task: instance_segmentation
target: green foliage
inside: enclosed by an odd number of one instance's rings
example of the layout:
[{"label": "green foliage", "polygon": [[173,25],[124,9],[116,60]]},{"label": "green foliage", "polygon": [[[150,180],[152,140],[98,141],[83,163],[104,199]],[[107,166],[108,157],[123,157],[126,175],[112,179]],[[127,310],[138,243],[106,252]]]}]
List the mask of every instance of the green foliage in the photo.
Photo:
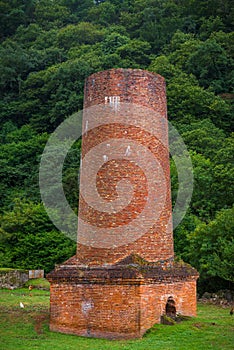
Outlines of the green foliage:
[{"label": "green foliage", "polygon": [[57,37],[58,43],[58,45],[66,49],[68,49],[74,46],[77,46],[81,44],[94,44],[102,40],[104,36],[104,31],[99,29],[98,27],[91,23],[87,22],[80,22],[79,24],[75,25],[71,25],[71,24],[59,30]]},{"label": "green foliage", "polygon": [[193,195],[191,203],[191,209],[193,213],[204,220],[207,220],[214,215],[215,211],[215,205],[212,198],[216,195],[212,191],[213,176],[212,171],[212,165],[211,161],[200,154],[192,153],[193,172],[194,176],[194,188]]},{"label": "green foliage", "polygon": [[27,281],[24,285],[24,287],[25,287],[33,286],[33,288],[41,290],[49,290],[50,288],[50,284],[46,278],[35,278],[37,279],[33,278],[35,279],[31,279]]},{"label": "green foliage", "polygon": [[189,211],[188,211],[185,216],[181,223],[174,231],[174,247],[175,253],[177,258],[185,261],[189,261],[188,254],[191,248],[190,245],[190,240],[189,238],[191,233],[195,230],[197,226],[201,224],[201,222],[198,218],[198,217],[194,215]]},{"label": "green foliage", "polygon": [[35,6],[35,0],[26,0],[28,1],[20,0],[2,0],[0,3],[0,12],[1,16],[0,27],[0,39],[3,39],[14,34],[14,33],[20,25],[26,25],[31,22]]},{"label": "green foliage", "polygon": [[78,141],[74,143],[72,147],[70,149],[66,157],[63,168],[63,189],[66,196],[66,198],[68,202],[74,211],[77,213],[77,209],[79,197],[79,178],[80,162],[81,144],[81,140],[78,140]]},{"label": "green foliage", "polygon": [[234,134],[231,134],[230,138],[226,138],[222,146],[216,154],[214,158],[214,180],[213,187],[216,192],[222,194],[222,196],[216,196],[216,205],[219,209],[229,207],[233,204],[234,182],[233,184],[234,173],[233,160],[234,138]]},{"label": "green foliage", "polygon": [[87,60],[80,58],[74,60],[65,62],[58,65],[52,66],[46,70],[30,74],[24,84],[22,90],[22,102],[21,107],[26,115],[30,116],[30,124],[39,131],[52,131],[56,127],[68,116],[82,107],[84,79],[94,70]]},{"label": "green foliage", "polygon": [[[14,197],[16,196],[29,197],[35,200],[39,200],[38,174],[40,155],[43,150],[48,137],[47,134],[37,135],[34,133],[30,127],[25,125],[22,129],[14,129],[6,134],[2,133],[2,138],[4,139],[5,143],[1,145],[0,160],[0,170],[1,180],[0,187],[2,195],[0,200],[1,202],[1,210],[4,206],[11,206]],[[8,122],[4,126],[3,130],[9,128],[10,126],[16,128]]]},{"label": "green foliage", "polygon": [[231,209],[224,209],[218,212],[215,219],[207,224],[202,224],[197,227],[194,232],[189,235],[191,251],[187,254],[190,261],[200,271],[201,279],[205,279],[209,277],[218,277],[229,281],[234,282],[234,265],[233,261],[234,249],[234,240],[233,236],[234,222],[234,207]]},{"label": "green foliage", "polygon": [[172,78],[168,84],[167,93],[168,91],[168,104],[169,118],[185,123],[190,123],[196,120],[209,118],[213,121],[216,126],[226,128],[225,124],[226,120],[225,116],[229,116],[229,108],[228,104],[219,97],[208,91],[200,87],[192,77],[182,75],[177,77]]},{"label": "green foliage", "polygon": [[30,57],[29,53],[24,50],[19,44],[10,40],[6,40],[0,48],[0,81],[1,95],[9,94],[9,90],[12,93],[20,94],[22,81],[27,75],[33,67],[32,57]]},{"label": "green foliage", "polygon": [[229,92],[230,73],[234,67],[234,63],[232,58],[228,56],[226,51],[222,48],[220,44],[213,39],[208,39],[208,40],[200,44],[196,51],[191,54],[187,62],[186,67],[187,71],[194,74],[197,78],[202,86],[211,90],[217,93],[225,92]]},{"label": "green foliage", "polygon": [[40,0],[36,5],[34,14],[36,22],[43,28],[45,29],[49,29],[52,27],[60,27],[67,23],[70,13],[69,9],[65,6],[63,6],[58,2],[60,1],[52,0],[49,1],[45,0]]},{"label": "green foliage", "polygon": [[[142,67],[143,68],[147,67],[150,62],[149,54],[150,52],[150,45],[148,42],[136,39],[134,39],[130,41],[132,42],[127,43],[124,45],[120,46],[117,50],[117,52],[120,56],[121,60],[126,61],[128,62],[128,66],[138,68]],[[132,63],[132,57],[134,57],[134,63]],[[138,67],[135,67],[135,63],[137,63]]]},{"label": "green foliage", "polygon": [[128,44],[131,41],[129,37],[125,35],[123,35],[117,32],[112,32],[106,36],[102,44],[102,49],[105,55],[106,54],[112,54],[119,48],[123,46]]},{"label": "green foliage", "polygon": [[225,135],[223,131],[215,126],[209,119],[204,119],[204,120],[192,123],[186,127],[185,131],[182,133],[183,139],[186,144],[190,149],[195,151],[198,153],[203,154],[207,158],[213,159],[216,155],[219,150],[222,149],[225,138]]},{"label": "green foliage", "polygon": [[195,19],[199,21],[200,19],[204,17],[208,19],[208,18],[212,18],[218,16],[220,16],[223,20],[224,25],[225,23],[225,28],[229,31],[233,30],[233,12],[234,10],[232,4],[232,0],[205,0],[207,1],[201,0],[193,0],[189,1],[188,6],[183,9],[185,9],[185,13],[189,14]]},{"label": "green foliage", "polygon": [[88,12],[88,19],[95,23],[97,23],[104,26],[116,23],[118,20],[118,8],[113,2],[105,1],[96,6],[92,7]]},{"label": "green foliage", "polygon": [[31,202],[16,200],[13,210],[2,214],[1,216],[0,237],[0,243],[1,267],[10,267],[30,269],[39,269],[41,268],[48,272],[53,269],[55,263],[62,262],[75,253],[75,243],[56,230],[47,215],[42,204],[35,204]]}]

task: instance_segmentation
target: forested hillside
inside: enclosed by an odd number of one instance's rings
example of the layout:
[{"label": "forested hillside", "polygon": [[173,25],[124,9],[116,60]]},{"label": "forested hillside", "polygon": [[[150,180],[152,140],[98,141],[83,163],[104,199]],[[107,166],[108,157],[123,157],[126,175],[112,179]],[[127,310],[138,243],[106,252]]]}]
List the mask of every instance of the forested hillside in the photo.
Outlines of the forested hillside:
[{"label": "forested hillside", "polygon": [[[84,79],[92,73],[116,67],[145,69],[164,75],[167,83],[168,115],[170,121],[180,133],[190,152],[193,164],[194,180],[194,189],[190,207],[184,219],[174,232],[176,255],[197,268],[200,273],[200,289],[204,286],[209,289],[229,287],[234,281],[234,255],[233,232],[234,225],[233,198],[233,136],[232,132],[233,118],[233,64],[234,42],[233,21],[234,17],[233,2],[229,0],[116,0],[109,1],[90,0],[1,0],[0,5],[0,41],[0,137],[1,141],[0,160],[1,190],[0,239],[0,267],[43,268],[48,272],[57,264],[74,254],[76,244],[67,238],[54,227],[47,215],[41,202],[38,181],[38,172],[41,155],[49,136],[62,121],[73,113],[82,109]],[[70,204],[76,213],[78,200],[77,177],[79,162],[80,141],[70,151],[64,167],[63,178],[64,189]],[[171,171],[173,201],[176,197],[177,174],[172,162]]]}]

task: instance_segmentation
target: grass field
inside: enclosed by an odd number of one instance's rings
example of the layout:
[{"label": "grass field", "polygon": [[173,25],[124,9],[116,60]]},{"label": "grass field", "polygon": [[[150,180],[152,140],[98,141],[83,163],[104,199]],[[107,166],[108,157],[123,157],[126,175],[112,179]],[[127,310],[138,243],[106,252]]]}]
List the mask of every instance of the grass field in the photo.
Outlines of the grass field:
[{"label": "grass field", "polygon": [[[55,333],[49,331],[49,291],[33,289],[32,292],[25,288],[11,291],[6,289],[0,290],[0,350],[24,350],[28,349],[51,350],[105,350],[109,349],[114,350],[205,350],[217,350],[234,349],[234,317],[230,316],[229,309],[210,305],[198,304],[198,317],[192,319],[172,326],[160,325],[155,325],[142,339],[125,341],[109,341],[101,339],[84,338],[70,335]],[[20,302],[24,304],[24,308],[20,308]]]}]

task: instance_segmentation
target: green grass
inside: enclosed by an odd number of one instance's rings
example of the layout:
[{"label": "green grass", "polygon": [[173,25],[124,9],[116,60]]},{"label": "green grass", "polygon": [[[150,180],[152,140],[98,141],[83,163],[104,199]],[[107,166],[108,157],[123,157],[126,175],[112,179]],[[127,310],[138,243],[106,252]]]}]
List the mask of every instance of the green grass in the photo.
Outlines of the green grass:
[{"label": "green grass", "polygon": [[27,287],[31,286],[30,285],[34,287],[35,288],[44,289],[49,290],[50,289],[50,285],[48,281],[44,278],[39,278],[37,279],[31,279],[26,282],[24,286]]},{"label": "green grass", "polygon": [[[229,316],[229,309],[210,305],[198,304],[198,317],[194,318],[172,326],[160,325],[155,325],[142,339],[126,341],[111,341],[100,339],[84,338],[76,336],[56,333],[49,331],[49,291],[33,289],[32,292],[24,288],[11,291],[6,289],[0,290],[0,350],[23,350],[28,349],[32,350],[36,349],[43,350],[114,350],[160,350],[218,350],[233,349],[234,339],[234,317]],[[20,308],[20,302],[24,304],[25,308]]]},{"label": "green grass", "polygon": [[0,268],[0,273],[3,273],[11,271],[17,271],[24,272],[28,272],[28,270],[21,269],[7,268]]}]

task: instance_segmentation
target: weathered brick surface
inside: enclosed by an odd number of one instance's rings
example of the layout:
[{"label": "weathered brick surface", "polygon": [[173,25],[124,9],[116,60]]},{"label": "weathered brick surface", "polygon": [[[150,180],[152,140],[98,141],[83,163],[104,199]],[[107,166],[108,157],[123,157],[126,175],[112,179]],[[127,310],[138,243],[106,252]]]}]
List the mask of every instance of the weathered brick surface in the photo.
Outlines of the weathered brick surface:
[{"label": "weathered brick surface", "polygon": [[91,267],[75,265],[64,265],[57,268],[56,272],[49,277],[51,281],[51,321],[50,325],[52,330],[92,337],[105,337],[113,339],[141,337],[153,324],[160,322],[160,317],[164,314],[167,301],[169,297],[173,297],[177,312],[184,315],[196,316],[196,284],[197,272],[186,264],[170,263],[163,265],[159,263],[149,263],[142,261],[137,263],[136,257],[132,256],[117,264],[107,267]]},{"label": "weathered brick surface", "polygon": [[85,284],[76,285],[60,284],[54,284],[52,288],[51,309],[51,313],[53,316],[51,320],[51,329],[61,331],[74,333],[79,335],[100,337],[123,338],[135,337],[139,332],[139,287],[132,285],[115,285],[114,288],[107,285]]},{"label": "weathered brick surface", "polygon": [[152,326],[156,323],[160,323],[160,319],[163,314],[165,314],[165,307],[168,299],[171,295],[175,301],[176,310],[178,314],[190,316],[196,316],[196,279],[186,280],[184,279],[180,281],[175,281],[171,283],[154,284],[150,284],[141,286],[141,328],[143,333]]},{"label": "weathered brick surface", "polygon": [[[77,254],[51,272],[47,277],[51,284],[51,317],[50,326],[51,330],[91,337],[103,337],[113,339],[124,339],[140,337],[154,324],[160,322],[160,317],[164,314],[168,298],[173,297],[177,312],[185,315],[196,316],[196,281],[198,277],[196,270],[185,264],[174,262],[172,227],[170,225],[171,207],[169,161],[167,137],[165,83],[163,77],[141,70],[116,69],[95,74],[86,79],[84,108],[118,102],[137,104],[152,110],[152,117],[156,111],[159,118],[144,119],[144,110],[141,115],[144,126],[135,124],[126,115],[126,123],[112,123],[108,120],[84,133],[82,143],[82,158],[102,142],[107,142],[110,138],[131,140],[147,148],[158,161],[163,170],[155,180],[155,172],[151,171],[150,161],[147,165],[150,175],[145,176],[145,171],[135,163],[121,156],[122,149],[118,157],[104,163],[97,172],[96,185],[99,195],[107,202],[117,198],[116,186],[122,178],[129,180],[133,188],[133,198],[124,209],[115,213],[105,212],[91,206],[82,195],[80,196],[79,217],[85,222],[89,223],[89,230],[93,227],[104,228],[103,232],[98,239],[102,242],[108,242],[108,230],[118,227],[123,236],[128,234],[126,228],[145,208],[150,189],[147,181],[158,181],[159,187],[153,201],[160,202],[161,197],[166,197],[160,208],[160,214],[151,227],[142,233],[142,227],[136,227],[136,233],[141,235],[136,239],[115,247],[105,247],[79,242],[77,246]],[[86,187],[86,193],[91,202],[95,201],[92,188]],[[90,233],[85,231],[85,226],[79,226],[78,237]],[[95,164],[98,160],[95,154],[90,162]],[[84,178],[80,181],[89,181],[88,177]],[[147,213],[143,225],[147,223]],[[99,118],[98,113],[93,118]]]},{"label": "weathered brick surface", "polygon": [[[151,153],[160,164],[163,169],[163,174],[157,178],[153,169],[149,176],[152,183],[158,181],[158,189],[151,201],[159,202],[160,217],[155,220],[150,228],[137,240],[121,247],[105,249],[94,246],[78,244],[77,255],[80,261],[85,264],[91,264],[114,263],[133,252],[150,261],[173,259],[173,248],[172,227],[170,227],[171,204],[170,185],[169,158],[167,133],[166,112],[166,101],[165,82],[163,77],[143,70],[115,69],[94,74],[87,79],[85,87],[85,97],[84,108],[107,103],[108,108],[109,99],[118,98],[120,103],[128,103],[140,105],[146,108],[142,112],[142,120],[150,108],[152,112],[152,119],[145,118],[143,128],[139,125],[130,125],[137,117],[133,107],[132,120],[127,115],[125,119],[126,124],[118,123],[111,124],[109,120],[104,125],[94,128],[83,135],[82,144],[82,157],[84,158],[89,151],[102,142],[107,142],[111,138],[132,140],[148,148]],[[123,235],[127,235],[126,225],[138,216],[146,204],[148,194],[147,183],[144,173],[145,169],[141,169],[123,157],[119,160],[114,159],[102,166],[97,175],[97,189],[104,199],[112,200],[116,194],[115,188],[119,180],[126,178],[131,182],[135,190],[133,201],[121,211],[115,214],[101,212],[93,208],[86,203],[82,196],[80,197],[79,212],[79,217],[95,226],[107,228],[122,227]],[[98,163],[99,154],[95,154],[91,160]],[[83,228],[78,228],[78,237],[84,233]],[[141,233],[142,227],[138,226],[135,234]],[[108,238],[104,235],[97,238],[101,241]],[[92,189],[90,188],[89,199],[93,197]],[[158,115],[157,120],[153,118],[155,111]],[[159,200],[165,196],[165,202]],[[147,216],[152,220],[152,214]],[[112,112],[107,108],[108,114]],[[92,231],[92,226],[87,229]],[[89,181],[86,177],[83,181]],[[89,190],[86,185],[86,193]],[[150,168],[149,162],[146,167]],[[116,113],[113,109],[112,114]]]}]

